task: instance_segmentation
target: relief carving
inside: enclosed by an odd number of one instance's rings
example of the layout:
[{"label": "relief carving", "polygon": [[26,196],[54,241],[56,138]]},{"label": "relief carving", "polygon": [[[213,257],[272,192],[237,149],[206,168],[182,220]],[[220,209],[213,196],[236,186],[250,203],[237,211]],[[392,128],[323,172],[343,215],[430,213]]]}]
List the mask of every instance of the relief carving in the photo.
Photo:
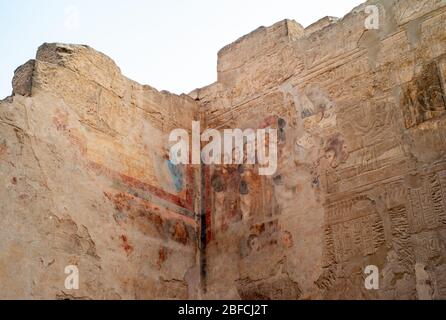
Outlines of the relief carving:
[{"label": "relief carving", "polygon": [[431,119],[437,118],[445,113],[446,109],[446,102],[440,78],[438,67],[436,62],[432,62],[424,67],[420,75],[417,76],[414,80],[403,86],[403,92],[400,104],[403,110],[406,128],[411,128]]},{"label": "relief carving", "polygon": [[377,250],[385,241],[383,223],[375,207],[374,202],[366,196],[362,195],[351,199],[327,205],[327,227],[325,237],[325,250],[327,250],[325,259],[333,259],[338,263],[347,261],[354,257],[361,257],[374,254]]},{"label": "relief carving", "polygon": [[446,226],[446,208],[444,204],[444,200],[446,194],[445,175],[446,171],[442,171],[442,172],[430,174],[423,177],[419,186],[409,188],[409,193],[411,212],[409,217],[411,222],[411,232],[416,233],[420,232],[424,230],[428,230]]}]

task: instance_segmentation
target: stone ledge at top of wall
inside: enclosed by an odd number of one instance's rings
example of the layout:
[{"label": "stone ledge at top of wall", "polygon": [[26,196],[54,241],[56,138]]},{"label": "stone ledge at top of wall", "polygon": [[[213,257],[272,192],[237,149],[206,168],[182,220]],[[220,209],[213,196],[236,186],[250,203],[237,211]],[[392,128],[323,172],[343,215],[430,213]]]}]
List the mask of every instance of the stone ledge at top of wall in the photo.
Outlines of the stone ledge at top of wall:
[{"label": "stone ledge at top of wall", "polygon": [[[149,85],[142,85],[122,75],[120,68],[117,65],[110,57],[86,45],[55,43],[44,43],[38,48],[35,59],[30,60],[15,70],[12,82],[13,91],[12,95],[32,96],[35,89],[42,89],[53,92],[55,94],[67,94],[66,87],[71,87],[75,91],[74,87],[86,82],[77,82],[81,79],[94,83],[114,93],[121,98],[130,94],[129,90],[140,90],[145,95],[152,96],[151,100],[158,102],[161,104],[166,103],[173,98],[179,102],[194,103],[193,99],[185,94],[177,95],[165,90],[160,91]],[[9,101],[11,97],[7,97]]]},{"label": "stone ledge at top of wall", "polygon": [[234,42],[222,48],[218,53],[218,72],[223,72],[229,69],[233,69],[239,66],[261,54],[274,50],[281,45],[297,39],[304,36],[305,32],[303,27],[300,24],[293,20],[285,19],[274,24],[274,25],[267,27],[260,27],[248,34],[243,36]]},{"label": "stone ledge at top of wall", "polygon": [[63,76],[60,72],[53,72],[56,70],[67,70],[72,72],[107,89],[112,89],[113,83],[117,79],[124,78],[119,68],[112,59],[100,52],[86,45],[54,43],[44,43],[38,48],[35,59],[30,60],[17,68],[14,72],[14,76],[12,81],[13,95],[31,96],[35,87],[43,84],[47,89],[60,84]]},{"label": "stone ledge at top of wall", "polygon": [[14,76],[12,80],[12,86],[13,90],[12,95],[20,95],[24,96],[29,97],[31,96],[32,88],[32,84],[33,74],[35,66],[35,61],[36,60],[32,59],[17,68],[14,72]]},{"label": "stone ledge at top of wall", "polygon": [[305,28],[305,36],[307,36],[313,33],[323,29],[328,26],[332,24],[336,23],[340,20],[339,18],[330,16],[327,16],[313,23],[312,24]]},{"label": "stone ledge at top of wall", "polygon": [[[306,38],[316,32],[321,31],[327,27],[334,25],[348,17],[362,11],[370,0],[355,7],[342,18],[326,16],[318,20],[305,28],[295,20],[285,19],[276,23],[271,26],[267,27],[262,26],[251,32],[241,37],[232,43],[225,46],[218,53],[218,72],[222,73],[227,71],[236,69],[244,64],[248,61],[277,49],[280,45]],[[372,0],[375,1],[387,1],[385,0]]]},{"label": "stone ledge at top of wall", "polygon": [[55,43],[44,43],[38,48],[36,58],[37,62],[43,62],[64,67],[80,75],[89,80],[91,80],[106,88],[110,88],[114,78],[121,76],[121,71],[114,61],[104,54],[86,45]]}]

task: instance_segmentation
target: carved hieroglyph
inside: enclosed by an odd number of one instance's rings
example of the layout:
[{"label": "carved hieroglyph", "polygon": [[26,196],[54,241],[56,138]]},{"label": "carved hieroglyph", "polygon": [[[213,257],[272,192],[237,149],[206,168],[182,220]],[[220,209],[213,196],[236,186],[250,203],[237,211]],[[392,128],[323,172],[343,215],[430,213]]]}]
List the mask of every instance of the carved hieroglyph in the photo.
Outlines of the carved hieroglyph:
[{"label": "carved hieroglyph", "polygon": [[[445,32],[446,4],[441,1],[395,1],[379,1],[380,27],[377,31],[364,29],[365,5],[356,8],[342,19],[325,18],[305,29],[295,22],[286,20],[268,28],[260,28],[219,52],[219,77],[217,83],[194,92],[209,127],[224,128],[229,127],[254,128],[272,117],[276,127],[282,123],[278,170],[273,177],[243,179],[241,171],[229,168],[219,178],[222,182],[244,179],[246,192],[241,193],[236,184],[223,183],[224,192],[210,191],[210,197],[215,200],[210,215],[223,222],[240,210],[244,213],[227,227],[216,222],[206,227],[211,229],[207,245],[206,298],[277,298],[277,287],[283,287],[281,299],[444,299],[446,189],[444,185],[444,171],[446,164],[445,70],[446,50]],[[375,265],[380,272],[380,290],[367,290],[364,285],[365,267]],[[262,47],[256,55],[248,54],[248,46]],[[236,207],[220,206],[229,197]],[[264,63],[268,63],[268,78],[264,78]],[[279,58],[285,56],[293,61],[285,62]]]}]

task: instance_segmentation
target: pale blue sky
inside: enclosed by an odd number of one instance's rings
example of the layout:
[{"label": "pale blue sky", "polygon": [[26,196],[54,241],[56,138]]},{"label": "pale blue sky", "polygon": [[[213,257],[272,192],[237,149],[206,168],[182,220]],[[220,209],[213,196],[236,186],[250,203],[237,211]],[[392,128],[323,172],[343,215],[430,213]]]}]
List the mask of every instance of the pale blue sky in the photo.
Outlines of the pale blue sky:
[{"label": "pale blue sky", "polygon": [[364,1],[358,0],[194,0],[70,0],[0,0],[0,100],[11,93],[11,81],[15,68],[34,57],[37,47],[45,42],[56,42],[86,44],[110,56],[118,65],[126,76],[141,83],[150,85],[160,90],[166,90],[176,93],[186,93],[196,88],[210,84],[216,80],[217,53],[219,49],[262,25],[267,26],[286,18],[293,19],[306,26],[327,15],[341,17]]}]

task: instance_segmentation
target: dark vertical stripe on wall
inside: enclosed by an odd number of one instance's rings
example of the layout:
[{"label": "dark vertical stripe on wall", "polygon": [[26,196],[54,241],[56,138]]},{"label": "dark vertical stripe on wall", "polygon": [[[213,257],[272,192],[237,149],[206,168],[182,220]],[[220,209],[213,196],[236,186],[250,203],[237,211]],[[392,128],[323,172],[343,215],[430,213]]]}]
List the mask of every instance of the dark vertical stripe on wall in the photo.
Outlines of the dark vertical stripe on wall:
[{"label": "dark vertical stripe on wall", "polygon": [[205,165],[201,162],[200,171],[201,182],[200,199],[200,269],[201,285],[203,293],[206,293],[206,263],[207,265],[206,256],[207,235],[206,214],[206,169]]}]

